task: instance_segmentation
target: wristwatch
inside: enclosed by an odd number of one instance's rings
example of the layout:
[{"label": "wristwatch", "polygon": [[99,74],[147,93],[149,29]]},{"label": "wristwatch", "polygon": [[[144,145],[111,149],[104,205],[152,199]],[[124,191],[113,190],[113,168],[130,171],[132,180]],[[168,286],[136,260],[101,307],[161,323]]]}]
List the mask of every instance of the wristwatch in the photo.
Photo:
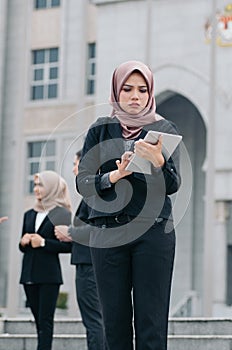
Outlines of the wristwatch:
[{"label": "wristwatch", "polygon": [[44,238],[41,240],[40,247],[44,247],[45,245],[45,239]]}]

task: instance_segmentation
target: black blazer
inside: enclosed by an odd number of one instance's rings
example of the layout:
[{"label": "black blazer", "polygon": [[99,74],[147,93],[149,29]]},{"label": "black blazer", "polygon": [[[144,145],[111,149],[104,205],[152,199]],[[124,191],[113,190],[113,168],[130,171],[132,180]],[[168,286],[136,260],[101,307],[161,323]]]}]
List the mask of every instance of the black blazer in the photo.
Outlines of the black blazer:
[{"label": "black blazer", "polygon": [[[23,247],[19,243],[19,249],[24,253],[21,272],[20,283],[23,284],[30,282],[38,284],[48,283],[55,284],[61,284],[63,283],[60,263],[58,253],[71,253],[72,243],[61,242],[54,236],[54,225],[69,225],[71,222],[71,212],[62,207],[56,207],[49,212],[42,223],[37,232],[39,234],[45,239],[45,247],[33,248],[30,245]],[[35,233],[35,221],[37,212],[33,209],[31,209],[24,214],[23,228],[22,231],[22,236],[26,233]]]},{"label": "black blazer", "polygon": [[[169,196],[177,191],[180,185],[179,158],[179,148],[178,146],[170,159],[166,160],[162,168],[157,169],[153,168],[153,173],[149,175],[134,172],[116,184],[102,190],[101,187],[101,177],[105,174],[117,168],[115,161],[120,158],[125,151],[121,125],[116,118],[102,117],[97,120],[89,129],[85,142],[79,166],[79,172],[76,180],[77,190],[84,198],[91,209],[88,218],[91,220],[97,217],[117,215],[120,213],[136,216],[141,212],[143,217],[155,218],[159,216],[168,219],[171,214],[171,201]],[[165,119],[162,119],[154,123],[145,126],[138,138],[144,138],[148,130],[155,130],[168,133],[178,134],[175,124]],[[149,194],[149,205],[144,205],[147,200]]]}]

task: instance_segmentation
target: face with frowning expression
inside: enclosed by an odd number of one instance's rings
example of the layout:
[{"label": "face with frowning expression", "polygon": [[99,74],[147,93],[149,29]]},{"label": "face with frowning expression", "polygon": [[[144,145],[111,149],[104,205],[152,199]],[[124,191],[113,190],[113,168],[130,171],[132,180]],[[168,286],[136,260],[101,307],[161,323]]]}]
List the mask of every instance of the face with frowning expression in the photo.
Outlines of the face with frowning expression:
[{"label": "face with frowning expression", "polygon": [[123,85],[119,95],[119,104],[122,109],[129,114],[135,115],[140,113],[147,105],[149,99],[149,95],[147,85],[145,80],[142,74],[138,72],[133,72],[125,82]]}]

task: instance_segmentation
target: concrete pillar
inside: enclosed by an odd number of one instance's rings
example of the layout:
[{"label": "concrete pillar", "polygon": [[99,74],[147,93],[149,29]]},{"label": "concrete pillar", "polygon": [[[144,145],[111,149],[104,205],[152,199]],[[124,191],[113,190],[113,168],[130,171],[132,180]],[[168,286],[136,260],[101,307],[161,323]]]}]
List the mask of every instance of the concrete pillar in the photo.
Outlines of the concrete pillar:
[{"label": "concrete pillar", "polygon": [[226,288],[226,274],[227,266],[226,268],[227,244],[227,230],[226,226],[228,217],[228,210],[226,202],[221,201],[216,203],[215,207],[216,213],[215,229],[212,233],[213,247],[213,264],[212,268],[213,272],[213,314],[221,316],[220,309],[225,306]]},{"label": "concrete pillar", "polygon": [[23,192],[23,187],[24,181],[23,177],[25,165],[23,164],[22,139],[23,118],[24,94],[25,69],[24,65],[26,50],[26,45],[25,18],[27,2],[22,2],[18,0],[13,1],[6,1],[5,13],[0,15],[5,16],[6,28],[3,68],[4,73],[3,82],[3,92],[1,104],[2,119],[1,128],[1,173],[0,186],[1,190],[0,203],[0,212],[9,215],[9,222],[3,228],[2,224],[0,236],[1,241],[0,250],[0,303],[1,307],[7,307],[7,316],[14,316],[17,312],[18,303],[19,285],[20,254],[18,248],[18,244],[22,223],[22,213],[24,209]]}]

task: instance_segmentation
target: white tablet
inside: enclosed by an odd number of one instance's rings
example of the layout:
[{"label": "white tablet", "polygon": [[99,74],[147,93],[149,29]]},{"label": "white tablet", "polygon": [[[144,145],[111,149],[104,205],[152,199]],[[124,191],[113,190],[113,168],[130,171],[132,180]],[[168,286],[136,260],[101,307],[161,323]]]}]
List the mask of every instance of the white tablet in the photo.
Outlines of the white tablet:
[{"label": "white tablet", "polygon": [[147,134],[144,139],[145,141],[153,144],[157,143],[159,136],[163,135],[162,136],[162,152],[167,160],[172,154],[178,145],[181,141],[182,140],[182,136],[181,135],[165,133],[157,131],[155,131],[149,130]]},{"label": "white tablet", "polygon": [[[144,139],[147,142],[154,144],[156,144],[160,136],[162,135],[162,153],[167,161],[183,138],[181,135],[173,134],[166,133],[158,131],[154,131],[150,130],[147,134]],[[151,174],[151,164],[149,161],[134,154],[131,158],[130,162],[127,166],[126,169],[127,170],[135,172],[139,172],[147,174]]]}]

